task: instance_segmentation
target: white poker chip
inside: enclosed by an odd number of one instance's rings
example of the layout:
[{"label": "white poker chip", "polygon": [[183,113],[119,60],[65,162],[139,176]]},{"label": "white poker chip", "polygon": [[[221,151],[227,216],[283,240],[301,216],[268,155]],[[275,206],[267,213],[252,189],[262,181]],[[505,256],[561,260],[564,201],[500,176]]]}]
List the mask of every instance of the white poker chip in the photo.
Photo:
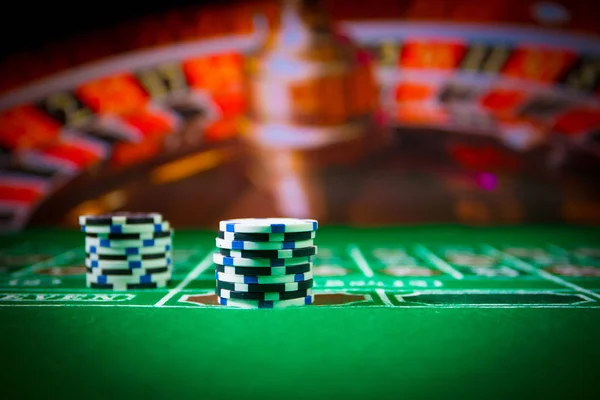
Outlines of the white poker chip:
[{"label": "white poker chip", "polygon": [[248,218],[246,219],[234,219],[221,221],[219,226],[221,231],[227,232],[246,233],[288,233],[314,231],[318,230],[318,221],[311,219],[277,218]]},{"label": "white poker chip", "polygon": [[229,241],[218,238],[216,238],[216,246],[220,248],[236,250],[274,250],[299,249],[314,246],[314,240],[294,241],[270,242],[233,241]]},{"label": "white poker chip", "polygon": [[172,228],[168,222],[161,222],[163,223],[151,224],[116,225],[95,225],[81,226],[81,231],[88,233],[120,234],[141,233],[152,233],[169,231]]}]

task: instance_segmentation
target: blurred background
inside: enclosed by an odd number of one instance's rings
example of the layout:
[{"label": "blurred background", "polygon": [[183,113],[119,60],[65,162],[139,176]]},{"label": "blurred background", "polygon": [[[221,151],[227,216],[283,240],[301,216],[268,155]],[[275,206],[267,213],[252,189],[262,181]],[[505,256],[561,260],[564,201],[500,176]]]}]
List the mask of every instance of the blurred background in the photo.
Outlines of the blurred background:
[{"label": "blurred background", "polygon": [[0,230],[13,231],[32,226],[77,226],[77,215],[125,210],[162,212],[176,228],[212,228],[223,218],[281,216],[318,218],[322,224],[370,226],[434,223],[493,224],[551,223],[600,224],[600,5],[589,1],[482,0],[349,0],[231,1],[174,1],[126,6],[120,2],[70,6],[11,4],[4,30],[0,68]]}]

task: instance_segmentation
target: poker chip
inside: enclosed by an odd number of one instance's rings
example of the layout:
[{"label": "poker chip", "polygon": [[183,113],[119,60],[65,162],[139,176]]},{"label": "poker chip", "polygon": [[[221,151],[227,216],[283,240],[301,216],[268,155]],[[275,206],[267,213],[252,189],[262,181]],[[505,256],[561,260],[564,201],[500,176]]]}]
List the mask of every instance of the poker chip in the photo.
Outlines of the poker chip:
[{"label": "poker chip", "polygon": [[144,224],[122,225],[108,225],[104,226],[90,225],[82,225],[81,228],[82,231],[88,233],[117,233],[121,234],[136,233],[147,233],[162,232],[170,230],[170,224],[167,222],[161,222],[163,223],[151,224]]},{"label": "poker chip", "polygon": [[248,218],[244,219],[234,219],[221,221],[219,225],[221,231],[227,232],[246,233],[289,233],[315,231],[319,228],[317,220],[307,219],[281,218]]},{"label": "poker chip", "polygon": [[126,261],[120,260],[116,261],[108,260],[95,260],[86,258],[85,263],[86,267],[97,268],[113,269],[126,268],[143,268],[154,267],[167,266],[171,264],[171,260],[168,256],[160,259],[146,260],[138,260]]},{"label": "poker chip", "polygon": [[172,245],[173,231],[169,223],[159,213],[116,213],[112,214],[80,216],[79,220],[82,230],[85,234],[85,249],[86,283],[87,287],[92,289],[121,291],[154,289],[167,287],[171,279],[173,267],[172,262]]},{"label": "poker chip", "polygon": [[282,259],[302,257],[307,257],[316,255],[318,250],[317,246],[315,246],[297,249],[281,250],[233,250],[221,248],[219,251],[220,254],[229,257],[256,259],[261,258],[278,258]]},{"label": "poker chip", "polygon": [[272,242],[293,241],[310,240],[315,238],[316,232],[312,231],[291,233],[241,233],[218,231],[217,239],[223,239],[227,241],[239,241],[262,242]]},{"label": "poker chip", "polygon": [[285,292],[303,290],[312,289],[314,280],[310,279],[305,281],[288,283],[258,284],[245,284],[217,281],[216,289],[221,289],[242,292]]},{"label": "poker chip", "polygon": [[88,260],[111,261],[135,261],[154,260],[158,260],[167,258],[171,258],[170,252],[158,252],[160,253],[141,254],[125,255],[109,254],[87,253]]},{"label": "poker chip", "polygon": [[106,239],[114,241],[123,240],[139,240],[150,239],[169,238],[172,234],[172,230],[165,230],[167,231],[153,232],[129,233],[108,233],[90,232],[86,234],[86,238],[95,238]]},{"label": "poker chip", "polygon": [[229,241],[217,238],[216,241],[216,246],[220,248],[236,250],[272,250],[295,249],[310,247],[314,245],[314,240],[294,241],[268,242],[235,241]]},{"label": "poker chip", "polygon": [[145,286],[138,286],[141,285],[148,285],[148,288],[159,287],[165,287],[170,282],[170,273],[164,274],[152,274],[133,277],[121,276],[100,275],[94,276],[90,275],[86,275],[86,283],[88,287],[93,287],[97,285],[112,285],[113,289],[123,290],[128,288],[131,285],[137,285],[132,287],[142,288]]},{"label": "poker chip", "polygon": [[256,309],[260,309],[264,308],[269,309],[273,309],[295,307],[312,304],[314,301],[314,295],[305,296],[307,297],[288,300],[273,301],[265,300],[249,300],[227,299],[218,297],[219,304],[239,308]]},{"label": "poker chip", "polygon": [[122,225],[149,224],[157,224],[163,222],[163,218],[161,214],[155,213],[137,213],[119,212],[119,213],[99,215],[88,215],[79,217],[79,224],[83,226],[99,226]]},{"label": "poker chip", "polygon": [[274,276],[246,275],[239,275],[227,274],[216,272],[216,280],[226,282],[236,283],[255,284],[289,283],[307,281],[313,278],[312,272],[302,273],[303,274],[283,275]]},{"label": "poker chip", "polygon": [[226,266],[218,264],[215,264],[215,268],[217,272],[221,272],[226,274],[239,275],[275,276],[301,274],[311,271],[313,267],[312,263],[306,263],[293,266],[275,267],[244,267]]},{"label": "poker chip", "polygon": [[228,266],[232,266],[263,267],[270,266],[274,267],[279,266],[291,266],[311,262],[311,257],[274,258],[250,258],[228,257],[218,253],[213,253],[213,262],[216,264],[220,264]]},{"label": "poker chip", "polygon": [[143,289],[144,288],[149,289],[166,287],[170,280],[171,275],[168,271],[167,273],[151,274],[142,275],[133,277],[125,276],[95,275],[95,276],[87,274],[86,277],[86,283],[89,288],[100,288],[118,290]]},{"label": "poker chip", "polygon": [[123,282],[108,284],[104,284],[93,282],[88,281],[87,284],[88,287],[94,289],[101,289],[119,291],[126,291],[140,289],[151,289],[164,288],[168,287],[169,281],[165,281],[145,283],[131,283]]},{"label": "poker chip", "polygon": [[110,283],[110,284],[126,282],[124,283],[146,283],[167,281],[171,278],[170,271],[161,273],[147,274],[136,276],[107,275],[96,275],[88,274],[85,278],[89,281],[102,284]]},{"label": "poker chip", "polygon": [[85,242],[87,246],[92,246],[110,248],[136,248],[162,246],[172,245],[172,237],[167,237],[165,238],[152,239],[130,240],[114,240],[95,238],[87,238]]},{"label": "poker chip", "polygon": [[172,250],[170,245],[168,243],[167,245],[147,247],[133,247],[115,248],[96,246],[90,245],[86,245],[85,249],[86,253],[94,254],[111,255],[136,255],[147,254],[164,253]]},{"label": "poker chip", "polygon": [[232,291],[225,289],[216,289],[216,293],[218,297],[226,299],[247,300],[276,301],[293,300],[291,299],[303,298],[313,294],[311,289],[283,292],[252,292]]},{"label": "poker chip", "polygon": [[107,269],[86,267],[86,271],[91,274],[95,276],[100,275],[110,275],[133,276],[139,276],[143,275],[167,272],[170,270],[170,266],[165,266],[163,267],[151,267],[147,268],[125,269]]}]

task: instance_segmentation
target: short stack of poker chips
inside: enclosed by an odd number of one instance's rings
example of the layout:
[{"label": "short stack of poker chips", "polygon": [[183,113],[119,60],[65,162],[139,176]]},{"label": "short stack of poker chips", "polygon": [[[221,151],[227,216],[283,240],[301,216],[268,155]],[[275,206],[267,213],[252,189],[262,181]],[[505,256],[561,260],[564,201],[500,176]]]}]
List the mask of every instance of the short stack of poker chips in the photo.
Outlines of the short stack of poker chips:
[{"label": "short stack of poker chips", "polygon": [[220,304],[241,308],[283,308],[313,304],[312,257],[316,255],[318,250],[314,243],[318,224],[316,220],[283,218],[265,218],[263,219],[237,219],[221,221],[216,244],[218,250],[213,256],[213,260],[216,265],[216,292]]},{"label": "short stack of poker chips", "polygon": [[116,213],[105,215],[88,215],[79,217],[79,222],[82,230],[86,235],[85,244],[86,258],[85,263],[87,272],[86,277],[87,286],[91,288],[120,290],[163,288],[167,286],[172,274],[172,240],[173,232],[168,222],[159,213]]}]

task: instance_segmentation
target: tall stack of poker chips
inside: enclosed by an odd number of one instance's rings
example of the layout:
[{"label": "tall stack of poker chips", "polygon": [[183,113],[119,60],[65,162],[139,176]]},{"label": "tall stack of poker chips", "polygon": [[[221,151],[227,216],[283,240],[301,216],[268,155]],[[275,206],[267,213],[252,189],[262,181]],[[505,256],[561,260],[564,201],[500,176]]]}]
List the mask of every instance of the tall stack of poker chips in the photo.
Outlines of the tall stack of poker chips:
[{"label": "tall stack of poker chips", "polygon": [[162,215],[155,213],[114,213],[116,214],[79,216],[79,221],[82,230],[86,235],[85,241],[86,261],[86,278],[87,286],[91,288],[120,290],[163,288],[167,286],[172,274],[172,240],[173,232],[168,222],[163,219]]},{"label": "tall stack of poker chips", "polygon": [[317,254],[317,248],[314,244],[318,224],[316,220],[281,218],[267,218],[263,219],[237,219],[221,221],[216,244],[218,251],[213,256],[213,260],[216,265],[216,292],[220,304],[243,308],[285,308],[312,304],[314,299],[313,294],[312,257]]}]

